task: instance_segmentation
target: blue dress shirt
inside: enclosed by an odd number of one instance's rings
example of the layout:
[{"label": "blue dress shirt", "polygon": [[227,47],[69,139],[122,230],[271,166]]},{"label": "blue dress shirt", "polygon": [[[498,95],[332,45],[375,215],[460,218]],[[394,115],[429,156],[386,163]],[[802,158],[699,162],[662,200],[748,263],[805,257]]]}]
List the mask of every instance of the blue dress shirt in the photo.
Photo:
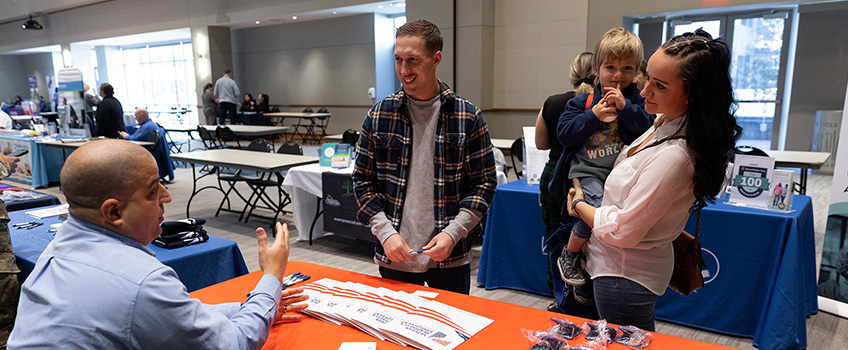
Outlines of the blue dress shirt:
[{"label": "blue dress shirt", "polygon": [[132,135],[128,135],[125,139],[135,141],[146,141],[148,136],[154,132],[160,130],[157,124],[148,119],[140,124],[138,129]]},{"label": "blue dress shirt", "polygon": [[88,222],[70,216],[39,258],[33,271],[23,285],[14,329],[8,341],[8,348],[157,349],[259,349],[264,343],[276,316],[282,289],[278,279],[270,275],[264,275],[242,306],[238,303],[208,305],[190,297],[174,270],[158,261],[151,250],[138,242]]}]

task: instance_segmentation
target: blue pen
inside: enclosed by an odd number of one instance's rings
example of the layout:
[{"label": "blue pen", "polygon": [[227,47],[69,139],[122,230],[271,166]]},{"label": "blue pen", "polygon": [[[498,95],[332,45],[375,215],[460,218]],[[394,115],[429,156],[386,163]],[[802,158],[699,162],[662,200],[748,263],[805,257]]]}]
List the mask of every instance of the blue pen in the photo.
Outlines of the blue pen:
[{"label": "blue pen", "polygon": [[422,253],[427,250],[421,249],[417,250],[412,250],[408,252],[411,254],[418,254]]}]

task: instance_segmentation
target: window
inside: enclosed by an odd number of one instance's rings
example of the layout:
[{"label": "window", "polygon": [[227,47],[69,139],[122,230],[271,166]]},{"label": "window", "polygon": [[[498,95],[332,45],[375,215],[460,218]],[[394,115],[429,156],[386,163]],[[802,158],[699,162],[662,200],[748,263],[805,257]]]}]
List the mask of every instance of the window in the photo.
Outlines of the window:
[{"label": "window", "polygon": [[[126,82],[127,100],[124,104],[126,110],[131,110],[135,108],[146,108],[151,112],[151,116],[156,116],[155,121],[161,124],[195,123],[197,120],[182,120],[183,116],[178,114],[160,113],[154,112],[175,109],[187,109],[192,112],[197,103],[192,47],[191,43],[181,43],[176,44],[128,49],[122,49]],[[192,119],[196,117],[192,114],[188,114]]]},{"label": "window", "polygon": [[737,121],[743,128],[743,134],[737,145],[747,145],[766,150],[778,148],[778,129],[782,111],[780,107],[788,49],[784,43],[788,41],[789,21],[788,11],[770,11],[762,13],[750,13],[677,18],[667,21],[669,36],[663,42],[672,36],[702,28],[714,37],[721,37],[731,48],[731,74],[735,97],[739,103],[736,113]]}]

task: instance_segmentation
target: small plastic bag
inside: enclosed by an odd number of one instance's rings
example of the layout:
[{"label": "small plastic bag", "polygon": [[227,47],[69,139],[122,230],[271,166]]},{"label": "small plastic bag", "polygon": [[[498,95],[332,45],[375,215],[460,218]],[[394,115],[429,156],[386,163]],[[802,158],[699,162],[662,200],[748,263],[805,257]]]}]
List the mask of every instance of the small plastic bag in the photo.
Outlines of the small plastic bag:
[{"label": "small plastic bag", "polygon": [[619,343],[630,347],[634,349],[643,349],[649,345],[653,338],[652,334],[634,326],[620,326],[619,328],[621,335],[615,341]]},{"label": "small plastic bag", "polygon": [[572,322],[565,320],[555,318],[551,318],[551,321],[555,322],[555,325],[550,328],[549,331],[550,332],[558,334],[570,340],[573,339],[581,334],[583,330],[580,326]]},{"label": "small plastic bag", "polygon": [[535,331],[527,329],[521,329],[522,334],[532,343],[531,350],[568,350],[569,347],[565,338],[555,333],[544,331]]},{"label": "small plastic bag", "polygon": [[597,321],[591,321],[584,324],[583,329],[585,333],[585,339],[592,340],[602,344],[610,344],[614,342],[617,337],[617,331],[615,328],[607,326],[606,321],[604,319]]}]

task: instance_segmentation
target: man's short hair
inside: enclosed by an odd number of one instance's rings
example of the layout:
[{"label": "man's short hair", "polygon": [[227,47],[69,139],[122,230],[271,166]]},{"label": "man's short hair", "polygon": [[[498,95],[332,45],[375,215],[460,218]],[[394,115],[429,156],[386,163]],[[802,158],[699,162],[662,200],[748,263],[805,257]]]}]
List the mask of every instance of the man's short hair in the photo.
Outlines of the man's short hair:
[{"label": "man's short hair", "polygon": [[103,91],[105,97],[109,97],[114,95],[114,88],[108,83],[104,83],[100,85],[100,90]]},{"label": "man's short hair", "polygon": [[204,91],[210,88],[214,87],[215,86],[211,83],[207,83],[204,87],[203,89]]},{"label": "man's short hair", "polygon": [[633,33],[621,27],[611,29],[605,33],[595,46],[594,55],[594,63],[596,67],[600,67],[604,61],[622,59],[630,61],[638,71],[643,57],[643,47],[640,38]]},{"label": "man's short hair", "polygon": [[225,76],[227,74],[231,74],[232,70],[231,72],[231,69],[225,69],[224,72]]},{"label": "man's short hair", "polygon": [[396,33],[396,37],[407,36],[419,36],[425,39],[425,42],[427,49],[434,53],[443,49],[443,38],[437,26],[431,22],[422,19],[418,19],[407,23],[398,28]]}]

